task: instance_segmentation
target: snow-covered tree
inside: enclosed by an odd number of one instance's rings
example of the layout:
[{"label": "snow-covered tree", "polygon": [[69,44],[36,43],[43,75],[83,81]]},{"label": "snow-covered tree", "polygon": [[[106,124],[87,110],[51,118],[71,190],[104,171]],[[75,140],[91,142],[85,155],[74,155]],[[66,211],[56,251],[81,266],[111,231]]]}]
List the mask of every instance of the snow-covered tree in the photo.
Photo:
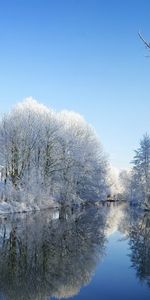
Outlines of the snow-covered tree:
[{"label": "snow-covered tree", "polygon": [[131,170],[122,170],[119,174],[120,190],[121,190],[120,192],[122,195],[124,200],[128,201],[129,200],[133,200],[132,193],[133,188],[132,183],[132,181]]},{"label": "snow-covered tree", "polygon": [[145,206],[145,208],[150,208],[150,138],[148,134],[145,134],[142,139],[140,143],[140,147],[136,150],[135,151],[135,155],[132,162],[133,166],[132,171],[132,184],[133,188],[132,189],[134,193],[137,197],[139,202]]},{"label": "snow-covered tree", "polygon": [[44,195],[48,198],[50,197],[57,200],[66,201],[89,200],[93,201],[103,197],[107,190],[108,185],[107,176],[107,160],[101,145],[93,128],[77,113],[65,111],[58,113],[44,106],[33,99],[29,98],[21,103],[17,104],[15,108],[8,114],[3,117],[0,123],[0,165],[3,166],[3,180],[5,184],[5,191],[12,199],[12,191],[20,202],[23,194],[26,199],[30,198],[38,199]]}]

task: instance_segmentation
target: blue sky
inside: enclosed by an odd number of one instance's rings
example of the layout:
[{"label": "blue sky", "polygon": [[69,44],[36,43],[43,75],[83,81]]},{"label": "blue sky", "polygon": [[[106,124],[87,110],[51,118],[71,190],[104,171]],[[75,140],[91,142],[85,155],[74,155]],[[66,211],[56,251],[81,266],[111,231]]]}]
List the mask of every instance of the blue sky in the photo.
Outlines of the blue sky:
[{"label": "blue sky", "polygon": [[123,1],[115,0],[18,0],[0,0],[0,112],[6,112],[17,102],[28,96],[32,96],[41,102],[58,110],[65,108],[79,112],[94,126],[102,143],[114,166],[121,168],[127,168],[141,137],[146,131],[150,134],[150,58],[145,57],[148,53],[137,34],[140,28],[146,38],[150,40],[150,1],[130,0]]}]

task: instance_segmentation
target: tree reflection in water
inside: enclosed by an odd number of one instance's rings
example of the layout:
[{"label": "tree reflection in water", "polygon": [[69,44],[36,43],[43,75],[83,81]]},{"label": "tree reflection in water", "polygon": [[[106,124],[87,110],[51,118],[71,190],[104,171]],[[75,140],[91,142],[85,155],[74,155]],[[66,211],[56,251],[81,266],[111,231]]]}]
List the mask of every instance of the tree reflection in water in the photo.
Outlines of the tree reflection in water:
[{"label": "tree reflection in water", "polygon": [[77,294],[82,286],[86,285],[91,279],[92,274],[95,270],[97,261],[104,255],[105,235],[104,237],[105,219],[105,214],[95,209],[88,209],[88,210],[76,213],[68,212],[60,213],[61,218],[58,218],[58,212],[42,212],[34,214],[14,217],[10,220],[0,218],[0,290],[5,300],[28,300],[32,299],[39,300],[48,299],[53,296],[57,298],[66,298]]},{"label": "tree reflection in water", "polygon": [[137,277],[139,278],[141,282],[146,282],[150,288],[150,212],[146,212],[146,213],[142,215],[140,214],[135,214],[135,212],[130,221],[129,232],[129,241],[131,252],[131,257],[132,265],[136,270]]},{"label": "tree reflection in water", "polygon": [[144,212],[135,208],[134,209],[125,205],[120,206],[112,208],[107,214],[107,218],[106,225],[109,223],[109,227],[106,226],[106,230],[105,229],[106,237],[118,230],[126,240],[127,238],[130,247],[130,251],[129,255],[131,260],[131,267],[135,269],[137,278],[143,283],[147,283],[150,288],[150,212]]}]

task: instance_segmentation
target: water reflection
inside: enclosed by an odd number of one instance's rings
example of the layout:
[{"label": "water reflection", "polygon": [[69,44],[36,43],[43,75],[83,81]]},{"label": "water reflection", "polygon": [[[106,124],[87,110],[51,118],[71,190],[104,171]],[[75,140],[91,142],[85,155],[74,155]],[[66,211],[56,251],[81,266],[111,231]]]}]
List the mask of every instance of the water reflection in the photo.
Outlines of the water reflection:
[{"label": "water reflection", "polygon": [[[150,289],[150,212],[144,212],[138,209],[129,207],[127,204],[115,207],[111,207],[107,213],[106,224],[107,225],[105,231],[107,237],[116,232],[122,233],[122,240],[128,240],[129,249],[125,256],[130,256],[130,267],[129,274],[131,269],[135,269],[137,278],[140,283],[146,283]],[[119,259],[119,253],[117,253]],[[119,279],[119,273],[118,276]]]},{"label": "water reflection", "polygon": [[124,219],[124,212],[126,208],[126,205],[117,205],[112,203],[110,204],[109,205],[109,210],[107,207],[106,214],[107,215],[106,220],[105,231],[106,237],[108,237],[114,233],[118,231],[120,231],[121,225]]},{"label": "water reflection", "polygon": [[130,222],[128,231],[129,235],[129,242],[131,251],[131,255],[132,266],[135,268],[137,276],[140,280],[142,282],[146,282],[150,288],[150,213],[140,214],[134,212],[131,218],[131,211],[130,213]]},{"label": "water reflection", "polygon": [[53,296],[57,298],[65,298],[70,297],[78,293],[81,287],[89,283],[92,275],[95,270],[97,262],[104,254],[105,244],[105,237],[104,232],[106,221],[106,216],[102,210],[91,209],[84,211],[79,211],[75,213],[71,212],[55,212],[50,211],[28,215],[8,217],[8,219],[4,218],[0,218],[0,288],[2,299],[9,300],[27,300],[31,299],[46,300]]},{"label": "water reflection", "polygon": [[[126,205],[112,205],[109,207],[91,208],[84,210],[77,209],[73,210],[69,208],[60,210],[46,211],[33,214],[23,214],[4,217],[0,216],[0,299],[7,300],[47,300],[52,297],[59,298],[68,298],[78,294],[81,288],[90,282],[95,271],[97,263],[104,257],[107,241],[114,233],[119,231],[123,239],[127,239],[130,247],[130,259],[133,267],[136,271],[137,277],[142,282],[146,282],[150,288],[150,213],[142,213],[138,211],[129,209]],[[117,253],[119,259],[120,253]]]}]

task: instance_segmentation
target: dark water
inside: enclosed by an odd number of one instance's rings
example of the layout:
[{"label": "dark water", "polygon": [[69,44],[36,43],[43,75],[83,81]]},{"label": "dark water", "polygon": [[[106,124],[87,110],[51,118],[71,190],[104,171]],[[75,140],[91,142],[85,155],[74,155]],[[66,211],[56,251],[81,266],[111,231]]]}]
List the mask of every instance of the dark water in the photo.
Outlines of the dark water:
[{"label": "dark water", "polygon": [[50,210],[33,214],[12,215],[5,217],[0,216],[0,300],[42,300],[70,298],[77,299],[125,300],[127,299],[146,300],[150,299],[150,213],[144,214],[136,211],[132,211],[124,206],[112,206],[98,209],[94,208],[72,211],[69,209],[61,211],[54,211]]}]

